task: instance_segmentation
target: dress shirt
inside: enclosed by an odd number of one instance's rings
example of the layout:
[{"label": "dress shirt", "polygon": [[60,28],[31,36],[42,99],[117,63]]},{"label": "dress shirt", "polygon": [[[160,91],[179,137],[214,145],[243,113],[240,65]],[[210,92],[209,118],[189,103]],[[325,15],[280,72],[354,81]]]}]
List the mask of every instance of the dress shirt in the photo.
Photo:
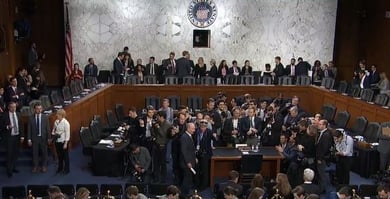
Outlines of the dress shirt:
[{"label": "dress shirt", "polygon": [[38,136],[41,136],[41,120],[42,122],[41,118],[41,114],[36,114],[35,117],[35,119],[37,127],[38,132],[37,133]]},{"label": "dress shirt", "polygon": [[360,88],[364,88],[364,81],[366,77],[366,75],[364,75],[361,80],[360,83]]},{"label": "dress shirt", "polygon": [[239,128],[238,127],[238,119],[232,119],[233,127],[235,129]]},{"label": "dress shirt", "polygon": [[291,65],[291,74],[289,75],[294,76],[295,76],[295,65]]},{"label": "dress shirt", "polygon": [[16,113],[17,112],[9,112],[9,116],[11,123],[12,128],[11,131],[11,135],[14,136],[19,135],[19,131],[18,120]]},{"label": "dress shirt", "polygon": [[347,156],[351,157],[353,154],[353,145],[354,143],[352,137],[348,136],[349,135],[344,135],[342,140],[340,142],[336,142],[335,145],[336,149],[338,152],[342,152],[343,156]]},{"label": "dress shirt", "polygon": [[325,129],[319,132],[321,133],[319,135],[316,143],[318,143],[320,140],[323,134],[327,129]]},{"label": "dress shirt", "polygon": [[55,134],[56,134],[60,136],[57,140],[57,142],[68,142],[70,139],[70,125],[68,121],[64,118],[60,121],[61,120],[56,120],[54,125],[53,132]]}]

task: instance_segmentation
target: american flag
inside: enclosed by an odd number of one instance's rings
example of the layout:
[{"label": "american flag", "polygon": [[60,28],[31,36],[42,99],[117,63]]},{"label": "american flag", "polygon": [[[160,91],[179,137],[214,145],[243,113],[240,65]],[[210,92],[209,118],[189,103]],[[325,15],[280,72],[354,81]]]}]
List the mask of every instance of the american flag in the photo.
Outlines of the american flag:
[{"label": "american flag", "polygon": [[65,3],[66,9],[66,16],[65,38],[65,77],[67,77],[71,74],[73,66],[73,58],[72,45],[71,28],[70,30],[69,18],[68,3]]}]

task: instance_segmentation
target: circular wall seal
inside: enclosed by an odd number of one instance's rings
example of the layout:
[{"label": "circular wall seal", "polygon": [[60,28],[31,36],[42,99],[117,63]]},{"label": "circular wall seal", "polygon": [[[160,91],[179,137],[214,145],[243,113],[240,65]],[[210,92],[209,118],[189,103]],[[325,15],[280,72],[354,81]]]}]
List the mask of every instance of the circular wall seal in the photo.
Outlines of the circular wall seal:
[{"label": "circular wall seal", "polygon": [[217,15],[217,9],[216,4],[212,1],[214,0],[192,0],[188,8],[187,14],[190,21],[193,25],[197,27],[204,28],[209,26],[213,24],[216,19]]}]

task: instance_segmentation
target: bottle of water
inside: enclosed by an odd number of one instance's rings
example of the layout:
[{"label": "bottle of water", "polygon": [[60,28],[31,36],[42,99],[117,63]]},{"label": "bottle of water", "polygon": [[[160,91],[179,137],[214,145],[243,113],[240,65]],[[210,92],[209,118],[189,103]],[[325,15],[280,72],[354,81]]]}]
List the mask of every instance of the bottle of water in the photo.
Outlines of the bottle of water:
[{"label": "bottle of water", "polygon": [[261,146],[261,137],[262,136],[258,135],[257,140],[256,150],[259,151]]}]

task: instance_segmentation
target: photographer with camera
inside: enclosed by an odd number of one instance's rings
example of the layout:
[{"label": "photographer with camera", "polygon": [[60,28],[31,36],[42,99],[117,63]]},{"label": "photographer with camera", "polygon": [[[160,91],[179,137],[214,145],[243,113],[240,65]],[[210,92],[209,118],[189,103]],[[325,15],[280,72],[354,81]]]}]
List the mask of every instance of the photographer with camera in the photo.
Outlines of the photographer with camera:
[{"label": "photographer with camera", "polygon": [[281,134],[282,129],[283,119],[277,112],[277,106],[276,104],[272,104],[267,108],[267,112],[265,116],[263,124],[264,128],[261,134],[261,139],[263,146],[274,146],[278,144],[279,142],[279,138]]},{"label": "photographer with camera", "polygon": [[150,181],[149,178],[149,174],[150,174],[149,170],[151,163],[151,157],[149,152],[147,148],[140,146],[137,144],[131,144],[130,147],[130,158],[129,158],[133,167],[132,172],[132,174],[135,180],[133,181],[143,182],[147,183]]},{"label": "photographer with camera", "polygon": [[353,146],[354,142],[352,137],[339,130],[332,130],[332,134],[335,144],[335,148],[336,150],[334,155],[336,156],[336,172],[337,180],[338,184],[349,184],[350,180],[350,171],[352,166],[353,160]]},{"label": "photographer with camera", "polygon": [[130,144],[135,143],[140,143],[142,138],[143,138],[144,131],[143,127],[140,126],[140,121],[143,119],[139,117],[137,113],[137,109],[135,107],[131,107],[128,112],[128,116],[126,119],[126,125],[127,123],[126,129],[128,129],[127,139],[131,140],[130,141]]},{"label": "photographer with camera", "polygon": [[157,182],[164,182],[166,178],[167,173],[166,158],[166,147],[168,140],[168,136],[171,125],[167,120],[166,117],[166,112],[164,111],[159,111],[157,114],[157,123],[154,124],[152,134],[154,139],[158,146],[153,152],[153,160],[154,164],[153,165],[154,181]]},{"label": "photographer with camera", "polygon": [[153,127],[157,122],[156,118],[155,117],[155,110],[153,106],[149,105],[146,109],[147,109],[147,113],[146,114],[142,120],[139,120],[140,124],[140,127],[144,130],[144,134],[143,132],[141,140],[141,145],[146,147],[151,151],[152,151],[153,145],[153,140],[152,135]]}]

